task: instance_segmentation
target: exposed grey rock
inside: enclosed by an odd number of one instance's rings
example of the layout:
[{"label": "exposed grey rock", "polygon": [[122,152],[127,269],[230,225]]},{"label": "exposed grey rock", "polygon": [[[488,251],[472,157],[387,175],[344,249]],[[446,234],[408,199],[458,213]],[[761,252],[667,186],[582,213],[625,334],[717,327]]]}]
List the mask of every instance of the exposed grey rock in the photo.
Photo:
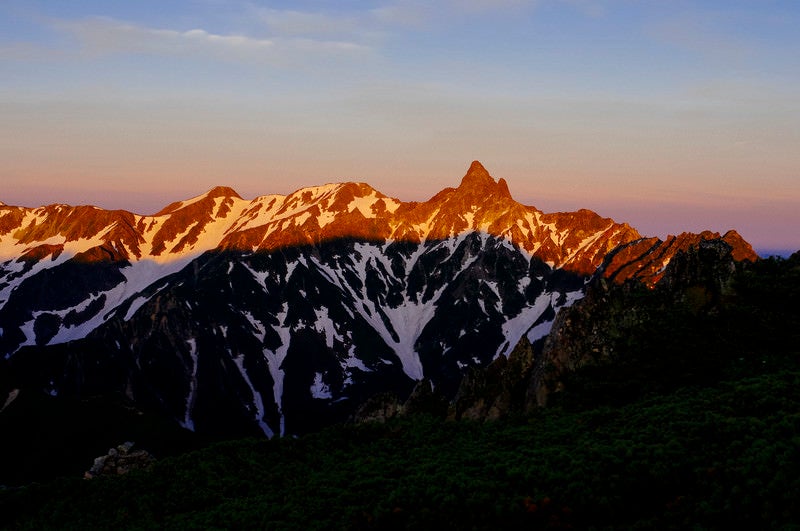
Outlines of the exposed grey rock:
[{"label": "exposed grey rock", "polygon": [[401,406],[396,395],[389,393],[382,393],[371,398],[362,405],[355,414],[352,420],[357,424],[361,423],[378,422],[383,423],[397,416],[401,410]]},{"label": "exposed grey rock", "polygon": [[527,382],[534,365],[534,348],[524,335],[507,359],[501,355],[484,369],[472,369],[465,376],[450,408],[449,417],[455,419],[486,420],[495,420],[511,413],[522,411],[526,400]]},{"label": "exposed grey rock", "polygon": [[134,442],[125,442],[117,447],[110,449],[107,455],[97,457],[89,471],[84,473],[84,478],[91,479],[101,476],[117,476],[126,474],[130,471],[148,469],[155,461],[154,457],[148,452],[142,449],[134,450]]}]

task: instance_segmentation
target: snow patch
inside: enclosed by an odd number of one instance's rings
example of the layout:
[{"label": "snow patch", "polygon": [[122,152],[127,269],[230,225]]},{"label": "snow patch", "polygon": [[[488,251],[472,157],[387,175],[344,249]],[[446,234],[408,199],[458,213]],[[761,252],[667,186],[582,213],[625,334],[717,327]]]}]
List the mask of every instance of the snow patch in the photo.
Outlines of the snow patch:
[{"label": "snow patch", "polygon": [[326,346],[330,349],[332,349],[334,345],[334,340],[342,341],[342,337],[336,332],[335,325],[328,315],[326,308],[315,309],[314,310],[316,318],[314,327],[318,332],[322,332],[325,336]]},{"label": "snow patch", "polygon": [[322,373],[317,372],[315,375],[315,379],[310,388],[311,396],[317,399],[331,399],[333,396],[328,385],[324,383]]},{"label": "snow patch", "polygon": [[255,330],[255,335],[261,343],[263,343],[266,335],[266,330],[265,326],[252,315],[252,313],[245,311],[242,315],[247,319],[250,324]]},{"label": "snow patch", "polygon": [[[334,269],[312,258],[316,266],[344,292],[349,294],[355,302],[354,309],[380,336],[387,345],[392,348],[400,361],[404,371],[412,380],[420,380],[424,377],[422,365],[415,347],[417,341],[427,323],[433,318],[439,298],[445,289],[446,284],[439,288],[428,300],[420,302],[410,299],[408,294],[404,293],[404,300],[394,308],[380,305],[368,296],[366,286],[367,267],[373,267],[380,262],[391,272],[391,265],[379,246],[365,244],[359,244],[354,247],[355,252],[351,256],[353,268],[361,280],[361,290],[357,291],[344,279],[344,268]],[[462,270],[466,269],[477,258],[473,258],[462,263]],[[387,317],[388,323],[382,318],[381,312]]]},{"label": "snow patch", "polygon": [[290,345],[291,335],[291,328],[287,325],[288,307],[288,303],[284,303],[281,312],[276,316],[280,325],[274,328],[281,340],[281,346],[274,351],[267,349],[263,349],[263,354],[267,363],[273,382],[273,394],[280,416],[280,428],[279,433],[282,437],[285,433],[285,420],[282,408],[282,399],[284,378],[285,374],[281,366],[286,357]]},{"label": "snow patch", "polygon": [[[373,210],[373,206],[382,198],[379,198],[374,190],[372,193],[363,197],[356,197],[347,205],[347,211],[351,213],[357,209],[366,219],[375,218],[376,216]],[[387,201],[383,200],[388,209],[389,205]],[[395,210],[398,207],[394,206]]]},{"label": "snow patch", "polygon": [[546,321],[539,324],[530,329],[527,334],[527,338],[530,343],[533,343],[545,337],[549,334],[551,330],[553,325],[553,321],[551,319],[550,321]]},{"label": "snow patch", "polygon": [[527,333],[533,323],[546,311],[557,295],[549,292],[544,292],[535,299],[532,305],[528,305],[521,310],[516,316],[510,318],[503,324],[502,329],[503,335],[507,341],[494,356],[496,358],[502,355],[508,357],[513,349],[519,342],[523,335]]}]

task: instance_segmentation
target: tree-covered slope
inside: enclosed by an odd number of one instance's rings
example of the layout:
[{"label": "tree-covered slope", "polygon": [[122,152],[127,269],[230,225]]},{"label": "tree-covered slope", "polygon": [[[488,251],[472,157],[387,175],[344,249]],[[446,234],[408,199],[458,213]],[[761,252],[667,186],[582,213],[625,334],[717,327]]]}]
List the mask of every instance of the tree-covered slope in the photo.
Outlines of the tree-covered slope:
[{"label": "tree-covered slope", "polygon": [[752,528],[775,528],[800,522],[800,395],[800,371],[782,371],[634,402],[623,407],[605,406],[573,413],[560,408],[544,410],[532,417],[508,419],[492,423],[446,422],[423,415],[382,424],[341,427],[297,439],[247,440],[218,444],[194,453],[159,461],[152,470],[112,479],[91,480],[69,479],[4,493],[0,499],[3,524],[12,528],[150,528],[379,529],[618,528],[729,528],[734,525]]}]

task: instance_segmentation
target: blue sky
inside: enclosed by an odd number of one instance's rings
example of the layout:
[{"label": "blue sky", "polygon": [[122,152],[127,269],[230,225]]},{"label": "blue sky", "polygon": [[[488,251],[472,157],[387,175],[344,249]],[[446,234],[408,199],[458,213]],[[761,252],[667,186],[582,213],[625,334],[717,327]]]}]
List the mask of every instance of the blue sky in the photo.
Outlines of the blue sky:
[{"label": "blue sky", "polygon": [[176,1],[78,1],[6,0],[0,4],[0,162],[0,202],[35,206],[46,202],[88,203],[149,213],[174,200],[199,194],[218,183],[233,186],[244,197],[292,191],[300,187],[345,180],[364,181],[402,200],[424,200],[445,186],[455,186],[472,160],[480,159],[496,178],[505,177],[516,199],[546,211],[590,208],[656,237],[685,231],[737,229],[758,248],[800,248],[800,77],[800,3],[794,1],[472,0],[356,2]]}]

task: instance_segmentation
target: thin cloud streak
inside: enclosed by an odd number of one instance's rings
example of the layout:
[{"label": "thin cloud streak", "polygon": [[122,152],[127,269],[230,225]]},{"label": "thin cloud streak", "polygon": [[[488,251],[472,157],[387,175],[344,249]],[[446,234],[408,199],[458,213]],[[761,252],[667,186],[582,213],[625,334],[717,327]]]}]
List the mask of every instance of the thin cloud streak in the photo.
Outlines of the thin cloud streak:
[{"label": "thin cloud streak", "polygon": [[82,56],[97,57],[121,54],[146,54],[160,56],[177,56],[228,61],[238,61],[273,64],[285,64],[305,58],[317,58],[348,57],[371,53],[371,48],[358,43],[345,41],[279,37],[269,38],[257,38],[241,35],[225,35],[213,33],[199,28],[181,31],[171,29],[151,28],[103,17],[93,17],[79,20],[55,20],[51,22],[51,27],[75,39],[79,46],[78,54]]},{"label": "thin cloud streak", "polygon": [[325,40],[334,38],[370,47],[382,42],[387,36],[408,28],[422,28],[432,21],[442,18],[436,15],[436,10],[426,4],[410,0],[404,0],[369,9],[359,10],[343,14],[322,10],[310,11],[279,9],[250,5],[247,12],[271,35],[298,37]]}]

